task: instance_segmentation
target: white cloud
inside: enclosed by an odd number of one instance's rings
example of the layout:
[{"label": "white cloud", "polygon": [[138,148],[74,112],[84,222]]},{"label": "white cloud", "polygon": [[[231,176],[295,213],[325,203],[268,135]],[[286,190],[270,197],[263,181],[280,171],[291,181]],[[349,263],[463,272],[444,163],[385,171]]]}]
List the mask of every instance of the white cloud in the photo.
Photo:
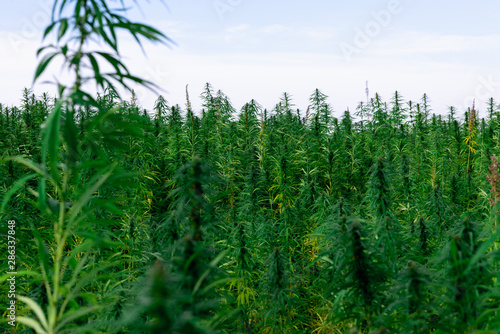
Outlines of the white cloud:
[{"label": "white cloud", "polygon": [[249,26],[246,24],[241,24],[239,25],[227,28],[225,32],[224,40],[227,42],[232,42],[241,40],[245,39],[249,30]]},{"label": "white cloud", "polygon": [[314,41],[318,42],[329,41],[334,41],[334,39],[338,36],[334,29],[330,28],[322,27],[318,27],[320,28],[307,28],[302,30],[303,34],[307,37]]},{"label": "white cloud", "polygon": [[413,31],[409,32],[402,32],[386,38],[382,37],[374,40],[373,48],[378,55],[383,55],[392,56],[396,55],[401,56],[409,56],[417,54],[433,54],[451,52],[465,52],[481,52],[495,50],[500,51],[500,35],[486,35],[474,36],[452,35],[445,35],[434,33],[424,33]]},{"label": "white cloud", "polygon": [[249,29],[249,25],[245,24],[241,24],[239,25],[227,28],[226,31],[229,33],[235,33],[247,30]]},{"label": "white cloud", "polygon": [[261,28],[257,29],[257,32],[261,32],[263,33],[270,34],[286,32],[290,31],[290,27],[285,26],[280,24],[274,24],[272,25],[268,25]]}]

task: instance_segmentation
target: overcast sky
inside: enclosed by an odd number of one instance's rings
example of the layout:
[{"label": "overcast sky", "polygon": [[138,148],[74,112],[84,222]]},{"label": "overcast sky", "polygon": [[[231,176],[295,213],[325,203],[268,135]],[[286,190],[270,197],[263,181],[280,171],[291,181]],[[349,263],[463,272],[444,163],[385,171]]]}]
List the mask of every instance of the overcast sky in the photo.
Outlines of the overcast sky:
[{"label": "overcast sky", "polygon": [[[175,42],[175,46],[150,45],[146,47],[146,56],[127,38],[123,40],[121,49],[126,63],[133,72],[155,82],[165,90],[162,94],[172,104],[185,105],[185,85],[189,84],[190,97],[195,108],[200,109],[199,96],[206,82],[227,94],[237,109],[253,98],[266,108],[272,109],[284,91],[290,93],[297,108],[306,110],[311,92],[317,87],[327,96],[338,117],[347,107],[353,111],[359,102],[366,100],[364,83],[368,81],[371,98],[377,91],[387,102],[397,89],[406,100],[418,102],[424,93],[428,93],[434,113],[446,113],[450,105],[456,106],[461,114],[475,98],[481,114],[485,111],[484,101],[491,97],[498,99],[500,95],[500,20],[500,2],[496,0],[469,1],[461,0],[308,0],[165,0],[166,7],[156,0],[140,1],[142,11],[129,12],[129,17],[157,27]],[[19,104],[22,89],[31,85],[37,62],[35,53],[41,42],[41,33],[47,24],[52,1],[40,0],[4,1],[4,8],[0,13],[0,102],[8,105]],[[138,88],[139,104],[151,110],[157,96]],[[49,86],[36,84],[34,90],[36,94],[54,90]],[[54,67],[50,75],[59,73]]]}]

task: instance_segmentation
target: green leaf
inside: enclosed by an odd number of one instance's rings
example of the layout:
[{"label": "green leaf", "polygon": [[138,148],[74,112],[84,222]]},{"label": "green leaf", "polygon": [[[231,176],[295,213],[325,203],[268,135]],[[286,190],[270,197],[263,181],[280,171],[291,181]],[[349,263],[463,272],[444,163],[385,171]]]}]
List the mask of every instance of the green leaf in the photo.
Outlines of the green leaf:
[{"label": "green leaf", "polygon": [[94,107],[100,110],[102,109],[99,103],[89,94],[85,92],[81,91],[77,91],[72,94],[71,97],[75,105],[80,104],[80,105],[84,105],[90,107]]},{"label": "green leaf", "polygon": [[476,252],[472,257],[469,262],[467,267],[464,271],[464,276],[468,275],[469,274],[471,270],[475,268],[479,259],[484,256],[484,255],[493,244],[498,238],[500,235],[500,228],[497,228],[494,234],[487,240],[481,243]]},{"label": "green leaf", "polygon": [[57,22],[53,22],[47,26],[47,27],[44,32],[42,40],[43,38],[44,40],[49,33],[50,33],[55,26]]},{"label": "green leaf", "polygon": [[40,323],[33,319],[21,316],[17,317],[16,316],[16,321],[30,327],[35,330],[37,334],[48,334],[48,332],[44,330],[40,324]]},{"label": "green leaf", "polygon": [[33,227],[32,225],[32,231],[34,235],[37,246],[38,255],[41,267],[42,273],[43,278],[47,281],[49,280],[50,272],[49,260],[50,256],[47,248],[39,232],[34,225]]},{"label": "green leaf", "polygon": [[13,276],[18,277],[26,275],[29,276],[33,276],[35,277],[40,275],[40,273],[33,271],[17,271],[16,274],[5,274],[1,276],[0,277],[0,284],[1,284],[7,280],[9,278]]},{"label": "green leaf", "polygon": [[4,213],[5,208],[12,196],[28,181],[39,175],[37,174],[30,174],[16,181],[5,195],[4,195],[1,207],[0,208],[0,213]]},{"label": "green leaf", "polygon": [[39,305],[33,300],[27,297],[21,296],[16,297],[21,301],[27,304],[30,309],[34,311],[45,331],[48,331],[48,324],[47,319],[43,311]]},{"label": "green leaf", "polygon": [[100,71],[98,63],[96,59],[92,54],[88,54],[88,57],[89,59],[94,73],[93,74],[98,86],[101,86],[104,90],[103,78],[101,74],[100,75]]},{"label": "green leaf", "polygon": [[197,291],[198,291],[203,281],[208,275],[212,269],[212,268],[216,267],[221,260],[225,257],[228,251],[226,250],[222,252],[215,258],[215,259],[210,262],[209,266],[201,276],[197,282],[193,290],[192,295],[195,295]]},{"label": "green leaf", "polygon": [[42,177],[38,184],[38,198],[39,208],[41,212],[46,212],[47,205],[46,188],[46,179]]},{"label": "green leaf", "polygon": [[43,126],[44,130],[42,145],[41,149],[42,151],[42,163],[44,166],[47,162],[50,167],[50,173],[55,183],[59,182],[58,160],[59,156],[58,152],[59,146],[59,136],[60,126],[61,110],[62,106],[59,100],[55,107],[51,114],[50,113]]},{"label": "green leaf", "polygon": [[[75,247],[71,252],[65,259],[63,269],[66,265],[66,263],[74,261],[74,262],[69,264],[72,266],[73,272],[71,281],[67,283],[67,287],[69,290],[76,281],[81,270],[85,264],[90,252],[94,242],[90,240],[88,240]],[[83,258],[78,259],[78,261],[75,260],[76,255],[83,252],[85,253]]]},{"label": "green leaf", "polygon": [[14,157],[10,157],[4,158],[5,161],[9,161],[9,160],[17,162],[22,164],[31,169],[43,177],[49,177],[44,168],[40,165],[36,163],[29,159],[27,159],[21,156],[16,156]]},{"label": "green leaf", "polygon": [[86,191],[82,194],[68,212],[69,219],[68,220],[68,226],[72,225],[81,209],[85,206],[92,196],[100,187],[111,175],[113,171],[117,164],[115,163],[109,167],[107,172],[103,175],[98,175],[94,176],[92,180],[88,183],[95,182],[90,186],[88,187]]},{"label": "green leaf", "polygon": [[74,111],[68,110],[66,114],[63,131],[64,138],[67,145],[67,157],[68,165],[72,165],[76,161],[80,160],[80,156],[78,150],[78,141],[76,136],[78,132],[75,124],[74,117]]},{"label": "green leaf", "polygon": [[68,20],[66,19],[61,19],[60,21],[60,25],[57,39],[58,39],[59,42],[63,36],[64,36],[67,31],[68,27]]},{"label": "green leaf", "polygon": [[126,73],[128,73],[129,72],[125,65],[117,58],[113,55],[109,53],[105,52],[97,52],[95,53],[99,55],[103,58],[116,70],[116,74],[122,74],[122,71]]},{"label": "green leaf", "polygon": [[38,65],[37,70],[36,68],[35,75],[33,81],[34,82],[38,79],[55,56],[57,56],[57,53],[50,53],[46,55],[45,55],[42,59]]},{"label": "green leaf", "polygon": [[64,326],[72,321],[77,319],[83,316],[99,309],[103,307],[102,306],[96,305],[92,306],[86,307],[85,308],[81,308],[75,311],[66,313],[61,319],[58,325],[55,330],[55,332],[59,332],[63,327]]}]

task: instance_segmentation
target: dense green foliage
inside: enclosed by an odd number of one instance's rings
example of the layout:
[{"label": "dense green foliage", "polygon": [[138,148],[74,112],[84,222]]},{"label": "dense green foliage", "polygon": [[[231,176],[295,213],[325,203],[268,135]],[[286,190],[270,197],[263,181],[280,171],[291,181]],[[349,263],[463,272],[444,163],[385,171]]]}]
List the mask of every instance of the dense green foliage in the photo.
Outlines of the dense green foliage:
[{"label": "dense green foliage", "polygon": [[[59,85],[59,97],[36,96],[26,88],[19,107],[0,106],[0,128],[2,207],[1,254],[7,254],[5,221],[16,220],[17,333],[496,333],[500,327],[498,229],[500,176],[496,157],[500,154],[500,110],[492,98],[483,119],[472,106],[460,119],[451,107],[446,116],[432,114],[426,94],[418,103],[404,101],[398,91],[387,104],[377,94],[368,105],[361,103],[353,116],[346,110],[341,116],[328,105],[326,95],[315,89],[305,112],[294,108],[291,96],[286,92],[272,110],[265,110],[253,99],[237,111],[226,95],[207,84],[202,94],[203,110],[192,110],[188,95],[185,108],[171,104],[161,95],[150,113],[139,106],[133,94],[130,102],[121,101],[114,86],[128,87],[127,81],[151,85],[129,73],[119,58],[115,28],[152,41],[169,41],[152,27],[131,23],[108,8],[104,0],[56,1],[53,23],[46,32],[57,31],[57,44],[46,47],[35,76],[39,77],[54,57],[63,57],[74,76],[74,85]],[[86,51],[87,40],[99,37],[113,52]],[[115,71],[102,74],[95,57],[108,62]],[[97,98],[82,89],[91,82],[102,92]],[[7,296],[8,285],[1,284],[0,295]],[[2,274],[10,271],[5,260],[0,267]],[[9,299],[2,298],[0,305],[5,311]]]},{"label": "dense green foliage", "polygon": [[[307,114],[291,108],[291,98],[286,93],[270,113],[251,100],[237,112],[226,96],[208,84],[201,95],[205,104],[199,113],[170,104],[161,96],[150,113],[129,102],[119,104],[110,90],[96,100],[103,110],[116,110],[107,122],[112,131],[102,133],[93,144],[82,148],[80,161],[74,162],[78,188],[68,190],[69,212],[83,193],[89,197],[61,251],[68,257],[64,265],[83,272],[84,280],[68,298],[69,312],[89,312],[83,320],[74,319],[83,332],[178,333],[217,332],[240,333],[381,332],[418,333],[422,332],[469,333],[479,329],[494,332],[499,325],[497,229],[499,191],[497,163],[500,114],[493,100],[485,120],[469,110],[462,121],[452,111],[446,116],[429,114],[426,95],[419,104],[405,103],[397,93],[388,105],[376,96],[369,106],[360,105],[364,118],[356,120],[346,111],[338,120],[320,91],[314,91]],[[32,176],[22,184],[14,182],[30,174],[27,167],[8,161],[1,165],[2,189],[16,188],[2,218],[19,221],[18,261],[22,270],[32,270],[31,276],[21,277],[19,289],[45,309],[48,303],[43,270],[49,273],[58,242],[50,222],[58,203],[48,189],[46,215],[39,212],[40,177]],[[2,136],[0,142],[5,155],[41,160],[39,128],[54,111],[53,101],[45,95],[38,98],[26,90],[20,107],[1,107]],[[99,116],[98,107],[76,110],[74,132],[83,139]],[[102,183],[98,191],[89,191],[96,182],[92,172],[117,168],[132,172],[124,175],[109,173],[110,182]],[[65,157],[64,145],[57,154]]]}]

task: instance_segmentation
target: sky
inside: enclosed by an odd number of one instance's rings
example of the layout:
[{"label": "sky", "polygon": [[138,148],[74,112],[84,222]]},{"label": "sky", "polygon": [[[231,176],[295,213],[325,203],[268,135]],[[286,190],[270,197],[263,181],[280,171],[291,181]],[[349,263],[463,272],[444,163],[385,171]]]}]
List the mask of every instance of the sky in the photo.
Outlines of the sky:
[{"label": "sky", "polygon": [[[145,44],[143,53],[129,36],[122,36],[120,49],[124,62],[134,74],[152,81],[162,88],[161,94],[172,104],[185,105],[185,91],[188,84],[191,103],[196,111],[202,109],[200,96],[206,83],[227,95],[237,110],[253,99],[269,110],[275,106],[284,92],[290,94],[296,109],[307,110],[310,95],[317,88],[327,96],[336,116],[340,116],[347,108],[354,110],[360,101],[366,101],[365,87],[368,81],[370,99],[377,93],[388,102],[397,90],[405,99],[418,103],[425,92],[429,96],[432,113],[447,114],[450,105],[456,107],[460,115],[475,101],[480,116],[486,114],[486,101],[491,97],[500,99],[500,22],[497,17],[500,10],[500,2],[496,0],[467,1],[463,0],[308,0],[163,0],[140,1],[140,10],[133,9],[125,14],[130,19],[149,24],[164,32],[174,43],[169,45]],[[7,9],[0,11],[0,104],[19,105],[23,88],[31,88],[38,95],[46,91],[55,96],[55,87],[37,81],[33,87],[33,75],[37,65],[36,49],[55,40],[49,38],[42,42],[42,32],[49,22],[52,0],[31,0],[13,1],[1,0]],[[136,92],[141,106],[151,111],[158,95],[137,86]],[[58,77],[64,82],[64,75],[55,63],[48,71],[46,78]]]}]

